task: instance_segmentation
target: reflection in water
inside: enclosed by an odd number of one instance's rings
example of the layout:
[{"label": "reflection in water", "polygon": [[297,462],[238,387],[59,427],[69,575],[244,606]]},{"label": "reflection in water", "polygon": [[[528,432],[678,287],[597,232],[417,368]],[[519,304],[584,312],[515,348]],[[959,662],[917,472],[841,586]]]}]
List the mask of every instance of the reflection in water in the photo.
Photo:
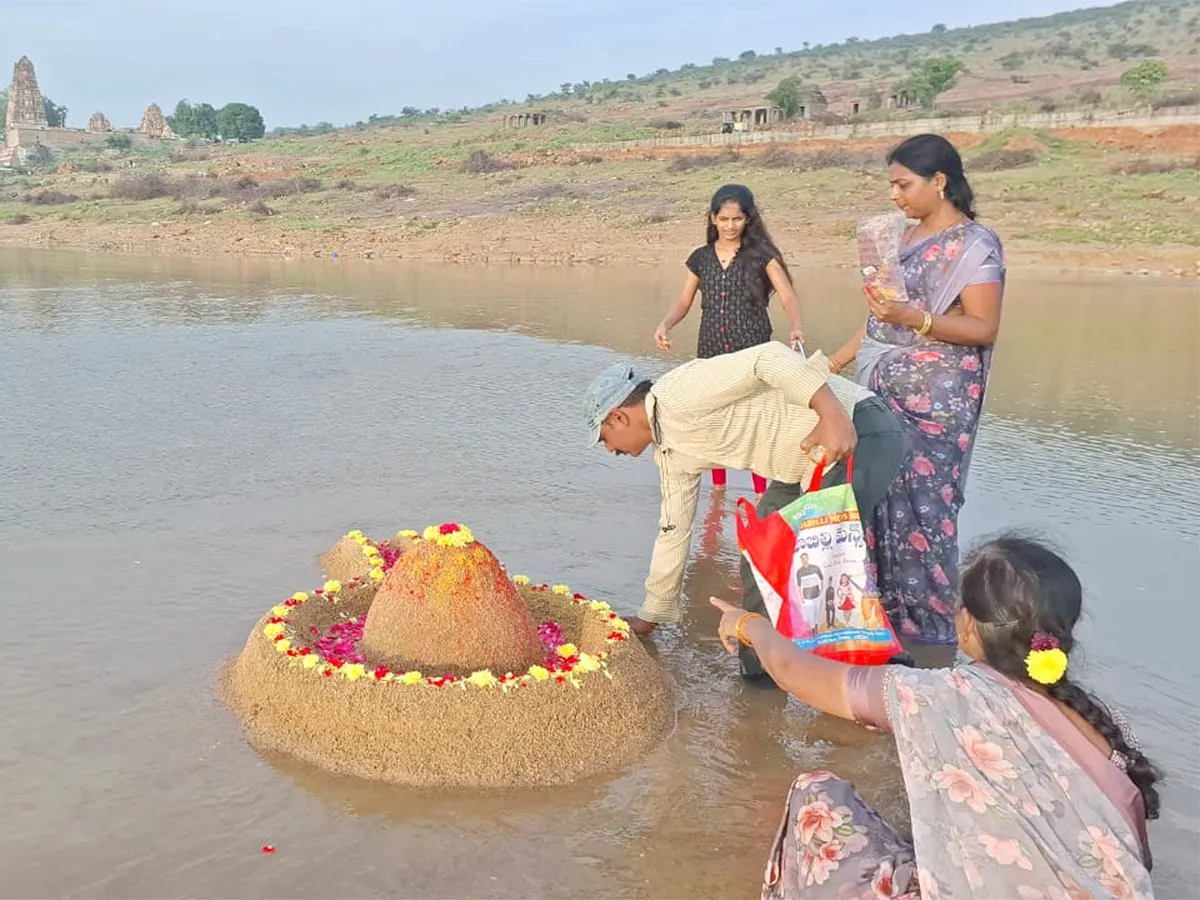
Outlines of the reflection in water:
[{"label": "reflection in water", "polygon": [[[211,691],[222,659],[235,654],[267,601],[316,581],[315,556],[352,526],[380,534],[453,516],[467,521],[516,569],[573,584],[629,613],[638,607],[658,507],[657,474],[648,462],[615,461],[586,446],[574,399],[614,350],[649,357],[653,328],[679,284],[675,269],[480,269],[302,261],[151,261],[0,250],[0,473],[0,565],[10,601],[0,769],[10,814],[0,838],[0,880],[6,894],[104,896],[753,896],[791,777],[818,764],[854,779],[868,800],[899,822],[907,810],[890,739],[811,712],[775,691],[745,685],[717,641],[709,595],[738,596],[734,501],[749,493],[749,473],[732,473],[728,496],[706,495],[685,587],[691,602],[682,625],[657,634],[654,652],[681,684],[678,732],[638,767],[563,790],[490,794],[405,791],[347,781],[250,749]],[[1184,896],[1196,881],[1194,849],[1200,830],[1195,634],[1200,452],[1196,451],[1197,304],[1188,289],[1137,283],[1015,280],[962,528],[969,537],[1014,524],[1047,533],[1064,545],[1090,587],[1085,678],[1102,696],[1130,709],[1148,747],[1168,772],[1163,820],[1151,826],[1160,895]],[[797,275],[813,345],[831,347],[853,328],[861,311],[849,272],[802,270]],[[687,358],[690,337],[681,334],[678,353],[658,365]]]}]

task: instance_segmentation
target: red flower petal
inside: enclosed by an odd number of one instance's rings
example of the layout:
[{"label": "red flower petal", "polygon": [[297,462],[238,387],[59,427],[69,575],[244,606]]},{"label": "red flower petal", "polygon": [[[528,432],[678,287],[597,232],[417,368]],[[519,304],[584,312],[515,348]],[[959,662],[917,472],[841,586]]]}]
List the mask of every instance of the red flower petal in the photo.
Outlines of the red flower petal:
[{"label": "red flower petal", "polygon": [[264,854],[271,854],[276,852],[276,847],[273,845],[263,845],[261,849]]}]

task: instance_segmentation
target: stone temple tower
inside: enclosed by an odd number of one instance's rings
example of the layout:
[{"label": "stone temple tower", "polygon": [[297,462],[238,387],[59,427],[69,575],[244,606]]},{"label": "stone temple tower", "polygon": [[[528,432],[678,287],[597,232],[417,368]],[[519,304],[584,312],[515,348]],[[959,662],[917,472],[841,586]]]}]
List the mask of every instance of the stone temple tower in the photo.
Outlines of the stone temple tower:
[{"label": "stone temple tower", "polygon": [[39,89],[33,64],[25,55],[14,66],[12,83],[9,90],[8,105],[6,117],[6,131],[21,126],[48,128],[43,97]]}]

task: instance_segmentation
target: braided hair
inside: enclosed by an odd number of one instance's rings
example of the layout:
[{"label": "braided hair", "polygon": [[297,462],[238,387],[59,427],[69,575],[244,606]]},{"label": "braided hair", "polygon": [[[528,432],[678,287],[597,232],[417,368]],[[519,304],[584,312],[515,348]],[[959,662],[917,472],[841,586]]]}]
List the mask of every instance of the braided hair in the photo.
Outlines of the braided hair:
[{"label": "braided hair", "polygon": [[1024,662],[1036,632],[1057,638],[1061,650],[1069,656],[1075,644],[1073,630],[1080,617],[1082,606],[1082,586],[1076,574],[1060,556],[1039,542],[1018,536],[1005,536],[982,545],[969,559],[961,575],[961,602],[979,624],[978,633],[987,663],[1008,677],[1046,692],[1049,697],[1081,715],[1125,760],[1125,772],[1143,797],[1147,818],[1153,819],[1159,816],[1160,800],[1155,784],[1162,777],[1160,771],[1125,734],[1112,710],[1066,674],[1056,683],[1044,686],[1031,681]]}]

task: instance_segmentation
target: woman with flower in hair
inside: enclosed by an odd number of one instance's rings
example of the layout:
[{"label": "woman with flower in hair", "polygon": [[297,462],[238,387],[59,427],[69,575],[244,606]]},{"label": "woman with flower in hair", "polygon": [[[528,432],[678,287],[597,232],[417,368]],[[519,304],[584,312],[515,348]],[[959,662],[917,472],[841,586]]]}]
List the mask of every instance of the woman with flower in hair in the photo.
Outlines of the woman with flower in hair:
[{"label": "woman with flower in hair", "polygon": [[931,643],[954,644],[953,587],[957,579],[959,511],[963,503],[967,472],[991,366],[992,350],[999,328],[1005,273],[1002,246],[994,231],[976,221],[973,196],[958,151],[943,137],[926,133],[907,139],[887,156],[893,201],[916,224],[905,233],[900,256],[908,301],[895,302],[868,288],[869,316],[864,327],[829,359],[834,372],[855,361],[855,380],[884,399],[903,424],[912,448],[885,501],[875,508],[867,539],[872,542],[881,598],[900,633]]},{"label": "woman with flower in hair", "polygon": [[983,545],[964,566],[954,624],[964,662],[947,669],[851,666],[807,654],[775,631],[769,620],[713,599],[723,613],[718,632],[727,650],[750,645],[776,684],[810,706],[894,734],[911,813],[911,840],[892,828],[844,781],[828,772],[812,772],[796,780],[767,867],[763,898],[1023,898],[1152,898],[1146,820],[1159,816],[1158,771],[1145,756],[1125,719],[1076,683],[1069,672],[1083,592],[1076,574],[1060,556],[1034,541],[1008,536]]}]

